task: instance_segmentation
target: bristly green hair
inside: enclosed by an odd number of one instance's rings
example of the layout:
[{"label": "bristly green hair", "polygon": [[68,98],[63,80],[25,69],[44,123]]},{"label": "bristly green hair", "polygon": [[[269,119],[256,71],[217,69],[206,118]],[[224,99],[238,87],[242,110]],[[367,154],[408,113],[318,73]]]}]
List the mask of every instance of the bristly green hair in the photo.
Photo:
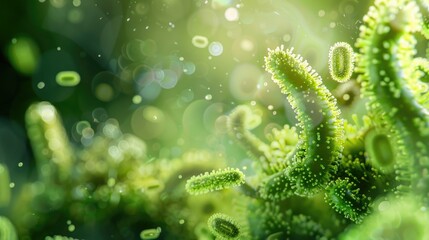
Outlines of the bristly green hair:
[{"label": "bristly green hair", "polygon": [[242,185],[245,181],[245,177],[243,173],[238,169],[228,168],[226,169],[209,172],[204,173],[197,176],[192,176],[187,182],[185,187],[186,187],[187,192],[193,195],[197,195],[232,187]]},{"label": "bristly green hair", "polygon": [[419,31],[422,25],[422,18],[416,3],[408,0],[377,0],[364,19],[365,24],[360,28],[361,32],[356,44],[360,51],[360,60],[356,71],[361,73],[359,79],[361,83],[364,95],[370,99],[367,109],[377,115],[382,121],[381,125],[387,124],[395,129],[396,138],[400,144],[398,148],[398,153],[407,157],[407,161],[403,161],[396,164],[398,174],[397,178],[403,180],[407,178],[415,192],[424,194],[423,198],[429,205],[429,197],[427,193],[429,189],[429,176],[427,172],[429,168],[429,161],[428,157],[429,151],[429,112],[421,105],[409,86],[415,81],[413,71],[413,57],[416,53],[415,48],[416,41],[412,34]]},{"label": "bristly green hair", "polygon": [[353,49],[348,43],[344,42],[337,42],[330,48],[328,61],[329,65],[329,72],[333,80],[340,82],[345,82],[349,80],[353,73],[354,67],[354,54]]},{"label": "bristly green hair", "polygon": [[342,121],[339,117],[340,113],[336,105],[336,100],[328,90],[322,83],[322,79],[309,65],[301,56],[293,53],[293,49],[284,50],[282,45],[274,50],[269,50],[268,55],[265,59],[266,70],[272,74],[272,78],[279,86],[283,94],[286,94],[299,122],[297,127],[301,129],[299,135],[301,140],[297,145],[295,151],[290,160],[291,165],[282,171],[272,176],[265,181],[261,188],[261,195],[265,198],[283,199],[293,193],[300,195],[311,195],[325,186],[329,179],[331,172],[335,172],[335,167],[336,163],[341,156],[343,145],[343,126]]}]

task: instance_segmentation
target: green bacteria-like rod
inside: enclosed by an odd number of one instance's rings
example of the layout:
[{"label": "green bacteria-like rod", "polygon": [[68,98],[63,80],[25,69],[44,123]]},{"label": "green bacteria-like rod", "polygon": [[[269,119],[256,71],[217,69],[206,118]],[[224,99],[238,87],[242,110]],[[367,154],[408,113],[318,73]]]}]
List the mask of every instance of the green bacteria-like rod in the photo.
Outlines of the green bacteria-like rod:
[{"label": "green bacteria-like rod", "polygon": [[283,50],[282,46],[274,50],[270,50],[268,55],[265,59],[266,69],[271,74],[274,81],[278,84],[281,89],[282,93],[287,94],[288,100],[295,112],[299,122],[297,126],[301,129],[300,136],[300,140],[297,145],[294,154],[289,155],[291,165],[287,167],[282,171],[268,178],[261,188],[261,196],[267,198],[284,199],[293,193],[304,196],[312,195],[318,190],[326,186],[331,173],[335,171],[335,166],[341,157],[343,145],[343,125],[342,120],[338,117],[340,113],[336,106],[336,100],[328,90],[322,83],[322,79],[309,65],[302,57],[293,53],[293,49]]},{"label": "green bacteria-like rod", "polygon": [[226,169],[209,172],[195,176],[191,177],[187,182],[185,187],[188,193],[193,195],[197,195],[232,187],[242,185],[245,181],[245,177],[243,173],[238,169],[226,168]]},{"label": "green bacteria-like rod", "polygon": [[54,106],[47,102],[40,102],[31,105],[26,112],[26,121],[27,131],[37,164],[40,173],[43,179],[55,182],[64,182],[70,177],[74,156],[66,133],[59,115]]},{"label": "green bacteria-like rod", "polygon": [[345,82],[349,80],[353,73],[354,67],[354,53],[352,47],[348,43],[344,42],[337,42],[330,48],[329,55],[329,72],[332,78],[333,79],[338,82]]},{"label": "green bacteria-like rod", "polygon": [[397,163],[398,172],[397,178],[403,182],[398,189],[407,189],[407,182],[411,183],[411,187],[414,191],[424,194],[424,201],[429,204],[429,178],[428,174],[429,166],[428,156],[429,152],[429,115],[427,110],[419,104],[419,100],[408,86],[417,80],[413,79],[413,60],[415,40],[412,33],[421,30],[421,16],[415,3],[407,0],[378,0],[364,18],[365,24],[361,28],[361,33],[356,45],[360,50],[361,56],[358,67],[358,72],[362,73],[359,78],[365,95],[369,97],[368,110],[379,115],[381,120],[395,129],[396,147],[401,155],[406,156],[403,161]]},{"label": "green bacteria-like rod", "polygon": [[220,213],[216,213],[211,216],[208,220],[208,225],[210,230],[217,238],[218,239],[223,239],[227,240],[232,239],[238,239],[240,235],[240,228],[236,222],[229,216],[225,214]]}]

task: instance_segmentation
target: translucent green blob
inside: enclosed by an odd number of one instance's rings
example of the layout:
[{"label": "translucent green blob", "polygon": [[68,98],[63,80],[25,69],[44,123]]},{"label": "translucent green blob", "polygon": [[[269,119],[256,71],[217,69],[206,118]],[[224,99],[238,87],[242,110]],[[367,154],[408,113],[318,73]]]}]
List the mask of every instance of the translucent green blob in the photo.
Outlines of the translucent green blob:
[{"label": "translucent green blob", "polygon": [[366,135],[365,140],[365,148],[372,164],[376,167],[385,170],[393,170],[393,165],[395,164],[396,156],[396,152],[392,145],[392,141],[386,133],[382,131],[378,131],[373,129]]},{"label": "translucent green blob", "polygon": [[161,228],[159,226],[158,228],[150,229],[143,230],[140,234],[140,238],[143,240],[156,239],[158,238],[161,232]]},{"label": "translucent green blob", "polygon": [[0,164],[0,207],[3,207],[8,205],[10,201],[11,194],[9,184],[10,184],[10,180],[8,171],[7,167],[2,164]]},{"label": "translucent green blob", "polygon": [[77,72],[73,71],[60,71],[56,76],[56,82],[61,86],[69,87],[76,86],[80,81],[80,76]]},{"label": "translucent green blob", "polygon": [[14,38],[7,48],[7,55],[12,66],[19,72],[26,75],[31,75],[37,67],[39,55],[39,50],[36,44],[32,39],[24,37],[20,37],[18,38]]}]

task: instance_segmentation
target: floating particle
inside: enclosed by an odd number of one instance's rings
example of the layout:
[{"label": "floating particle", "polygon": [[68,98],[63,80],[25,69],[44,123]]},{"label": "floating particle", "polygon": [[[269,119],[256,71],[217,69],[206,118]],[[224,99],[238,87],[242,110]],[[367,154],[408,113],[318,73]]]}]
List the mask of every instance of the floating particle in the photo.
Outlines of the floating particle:
[{"label": "floating particle", "polygon": [[237,21],[239,18],[239,14],[237,9],[233,7],[232,7],[225,9],[225,15],[224,13],[226,20],[231,21]]},{"label": "floating particle", "polygon": [[198,35],[197,35],[192,38],[192,43],[194,46],[199,48],[203,48],[207,47],[208,43],[208,41],[207,37]]},{"label": "floating particle", "polygon": [[74,0],[72,1],[73,5],[73,6],[78,7],[81,5],[81,0]]},{"label": "floating particle", "polygon": [[209,53],[213,56],[218,56],[222,54],[223,52],[223,45],[219,42],[214,42],[210,43],[210,44],[208,48],[209,48]]},{"label": "floating particle", "polygon": [[56,74],[56,81],[58,85],[67,87],[76,86],[80,81],[80,76],[77,72],[73,71],[62,71]]},{"label": "floating particle", "polygon": [[191,62],[185,62],[183,65],[183,72],[188,75],[192,75],[195,72],[196,68],[195,64]]},{"label": "floating particle", "polygon": [[140,238],[143,240],[157,239],[159,236],[161,232],[161,228],[159,227],[157,228],[143,230],[140,234]]},{"label": "floating particle", "polygon": [[138,104],[141,103],[142,99],[143,98],[139,95],[135,95],[132,99],[132,101],[134,104]]},{"label": "floating particle", "polygon": [[45,87],[45,83],[44,82],[41,82],[37,83],[37,88],[39,89],[43,89]]}]

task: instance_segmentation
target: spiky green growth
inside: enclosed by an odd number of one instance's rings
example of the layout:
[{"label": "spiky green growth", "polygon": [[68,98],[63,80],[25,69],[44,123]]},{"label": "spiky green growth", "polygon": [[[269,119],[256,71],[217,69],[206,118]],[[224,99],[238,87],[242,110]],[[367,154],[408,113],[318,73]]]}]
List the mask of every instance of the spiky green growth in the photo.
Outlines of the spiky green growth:
[{"label": "spiky green growth", "polygon": [[[298,211],[303,210],[298,208],[304,204],[306,209],[315,207],[314,208],[320,210],[322,207],[313,201],[311,202],[298,198],[296,202],[285,202],[281,204],[276,203],[278,202],[250,200],[247,208],[248,222],[249,226],[258,226],[256,227],[250,227],[249,230],[253,239],[325,239],[331,239],[332,235],[332,230],[335,223],[330,222],[329,227],[323,225],[312,217]],[[312,211],[313,209],[307,211],[307,213]],[[313,214],[317,215],[318,213]]]},{"label": "spiky green growth", "polygon": [[4,207],[9,205],[10,200],[11,196],[11,192],[9,184],[10,184],[10,181],[8,169],[6,165],[0,164],[0,207]]},{"label": "spiky green growth", "polygon": [[339,179],[334,182],[327,190],[326,197],[329,203],[335,210],[343,215],[347,218],[355,222],[360,223],[363,219],[363,218],[367,213],[370,199],[361,192],[360,186],[346,178],[347,179]]},{"label": "spiky green growth", "polygon": [[232,187],[242,185],[245,181],[245,176],[239,169],[227,168],[226,169],[209,172],[206,172],[197,176],[192,176],[187,182],[185,187],[186,187],[187,192],[193,195],[197,195]]},{"label": "spiky green growth", "polygon": [[74,154],[69,143],[69,141],[61,120],[54,106],[47,102],[40,102],[31,105],[26,112],[26,124],[28,133],[38,167],[39,173],[43,179],[55,182],[63,182],[70,178],[71,170],[74,160]]},{"label": "spiky green growth", "polygon": [[341,156],[343,144],[343,126],[342,121],[339,117],[339,111],[336,106],[336,100],[322,83],[321,77],[316,73],[302,57],[293,53],[293,49],[284,50],[283,46],[270,51],[265,59],[266,69],[271,74],[273,79],[279,86],[282,92],[288,96],[288,100],[292,106],[297,116],[299,122],[298,127],[302,130],[299,134],[301,140],[297,145],[294,153],[287,162],[293,163],[281,172],[277,173],[266,180],[261,187],[261,194],[263,198],[283,199],[294,193],[300,195],[310,195],[324,187],[328,181],[331,172],[335,172],[335,166],[336,162]]},{"label": "spiky green growth", "polygon": [[429,1],[427,0],[418,0],[416,1],[423,15],[422,18],[423,23],[422,26],[421,32],[423,36],[427,39],[429,39]]},{"label": "spiky green growth", "polygon": [[208,220],[208,225],[210,230],[217,238],[221,240],[238,239],[240,235],[240,228],[234,219],[233,219],[229,216],[225,214],[220,213],[216,213],[211,216]]},{"label": "spiky green growth", "polygon": [[297,131],[295,127],[290,127],[289,125],[285,125],[282,129],[273,128],[271,132],[266,134],[266,138],[270,141],[269,148],[265,153],[270,163],[271,168],[278,172],[286,168],[290,163],[285,161],[288,159],[288,155],[293,153],[296,145],[299,141]]},{"label": "spiky green growth", "polygon": [[248,130],[256,126],[254,118],[256,118],[249,107],[245,105],[239,105],[230,114],[227,122],[227,126],[229,134],[233,139],[241,145],[254,160],[260,163],[263,171],[268,174],[273,173],[274,170],[271,168],[269,160],[266,155],[269,147],[262,141]]},{"label": "spiky green growth", "polygon": [[349,80],[353,73],[354,67],[354,54],[353,49],[348,43],[344,42],[337,42],[330,48],[329,53],[329,61],[328,59],[329,67],[329,72],[332,79],[338,82],[345,82]]},{"label": "spiky green growth", "polygon": [[375,212],[367,218],[365,220],[361,225],[356,225],[341,235],[340,239],[344,240],[361,239],[429,239],[429,228],[426,226],[429,221],[429,215],[426,209],[421,207],[421,206],[412,195],[402,198],[390,197],[373,205]]},{"label": "spiky green growth", "polygon": [[420,194],[424,194],[425,201],[429,204],[429,177],[428,173],[429,165],[427,158],[429,151],[429,115],[427,110],[422,106],[414,95],[408,84],[416,81],[413,77],[412,57],[415,53],[415,40],[412,34],[421,29],[422,19],[415,2],[404,0],[377,0],[364,19],[365,25],[361,26],[361,33],[356,45],[360,50],[361,57],[359,62],[357,71],[361,74],[359,78],[365,96],[369,98],[368,110],[379,116],[382,121],[381,125],[388,125],[395,129],[395,134],[399,144],[397,148],[400,154],[407,156],[407,162],[397,162],[401,165],[398,178],[408,178],[414,191]]},{"label": "spiky green growth", "polygon": [[17,240],[18,238],[16,232],[16,231],[13,225],[9,220],[8,218],[0,216],[0,240]]}]

